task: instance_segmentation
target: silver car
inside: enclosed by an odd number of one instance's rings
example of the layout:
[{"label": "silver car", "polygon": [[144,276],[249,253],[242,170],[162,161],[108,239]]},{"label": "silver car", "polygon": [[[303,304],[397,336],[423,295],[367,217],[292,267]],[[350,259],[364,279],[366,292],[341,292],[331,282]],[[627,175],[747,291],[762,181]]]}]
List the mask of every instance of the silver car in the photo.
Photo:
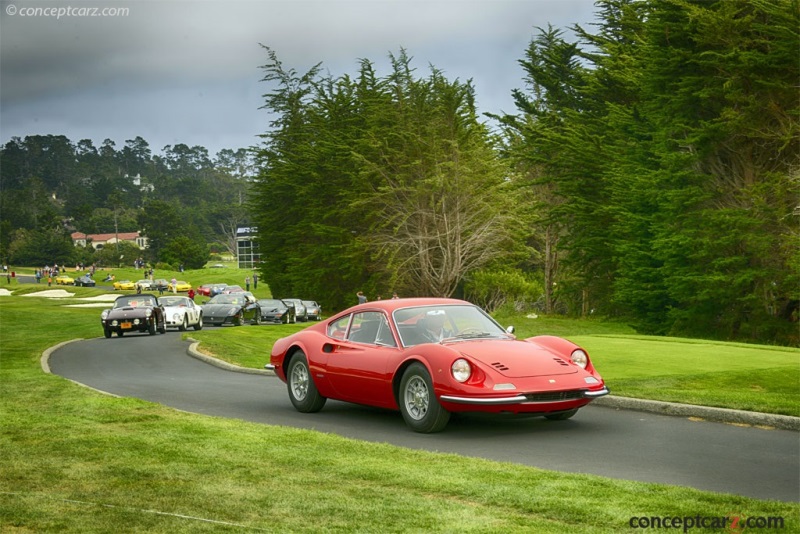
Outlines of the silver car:
[{"label": "silver car", "polygon": [[306,306],[301,299],[288,298],[290,299],[282,299],[284,302],[293,304],[295,309],[295,313],[296,321],[303,322],[308,322],[309,318]]}]

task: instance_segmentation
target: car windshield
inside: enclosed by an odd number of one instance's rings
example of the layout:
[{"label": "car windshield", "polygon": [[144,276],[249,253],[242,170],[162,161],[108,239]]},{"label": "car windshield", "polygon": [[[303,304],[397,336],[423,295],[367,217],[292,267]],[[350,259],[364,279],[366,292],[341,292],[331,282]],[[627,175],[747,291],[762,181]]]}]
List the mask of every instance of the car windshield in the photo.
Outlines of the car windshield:
[{"label": "car windshield", "polygon": [[259,305],[263,307],[285,307],[284,303],[280,300],[274,299],[262,299],[258,301]]},{"label": "car windshield", "polygon": [[180,306],[187,306],[189,299],[186,297],[160,297],[160,303],[164,306],[173,306],[171,307]]},{"label": "car windshield", "polygon": [[208,304],[230,304],[234,305],[243,303],[243,297],[231,294],[221,294],[214,297],[208,301]]},{"label": "car windshield", "polygon": [[152,307],[156,305],[154,299],[148,296],[137,295],[129,297],[117,299],[114,304],[114,308],[136,307]]},{"label": "car windshield", "polygon": [[403,344],[407,347],[424,343],[486,338],[509,337],[505,330],[480,308],[470,305],[435,305],[398,309],[392,314]]}]

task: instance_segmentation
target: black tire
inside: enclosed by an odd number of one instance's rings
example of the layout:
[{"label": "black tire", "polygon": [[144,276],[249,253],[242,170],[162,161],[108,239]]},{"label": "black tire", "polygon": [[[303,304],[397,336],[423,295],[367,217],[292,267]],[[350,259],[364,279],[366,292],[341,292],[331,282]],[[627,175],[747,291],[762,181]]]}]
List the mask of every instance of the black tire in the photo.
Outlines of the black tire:
[{"label": "black tire", "polygon": [[179,331],[186,331],[188,327],[188,319],[186,315],[184,315],[184,319],[182,323],[179,327]]},{"label": "black tire", "polygon": [[426,367],[419,363],[413,363],[404,371],[400,384],[399,397],[398,402],[400,410],[407,425],[416,432],[425,433],[432,433],[441,431],[447,424],[450,418],[450,413],[441,406],[435,396],[432,381]]},{"label": "black tire", "polygon": [[243,322],[243,312],[238,315],[234,316],[234,317],[232,321],[233,326],[242,326]]},{"label": "black tire", "polygon": [[258,326],[262,324],[262,320],[260,311],[256,311],[253,321],[253,324]]},{"label": "black tire", "polygon": [[198,319],[198,323],[193,327],[195,331],[197,331],[202,330],[203,326],[203,321],[202,314],[201,314]]},{"label": "black tire", "polygon": [[287,371],[287,387],[290,399],[295,408],[300,412],[305,413],[312,413],[317,412],[322,409],[325,404],[327,399],[320,395],[313,381],[305,354],[301,351],[297,351],[292,356],[289,363]]},{"label": "black tire", "polygon": [[156,322],[158,321],[154,318],[153,318],[149,325],[149,327],[148,331],[150,335],[155,335],[157,331],[156,326],[157,328]]},{"label": "black tire", "polygon": [[549,415],[545,415],[546,419],[555,421],[566,420],[574,416],[578,411],[578,409],[574,409],[569,411],[556,414]]},{"label": "black tire", "polygon": [[162,334],[165,334],[167,330],[166,322],[165,318],[161,326],[161,327],[158,328],[158,332]]},{"label": "black tire", "polygon": [[111,338],[112,334],[111,330],[107,328],[104,328],[104,334],[105,338]]}]

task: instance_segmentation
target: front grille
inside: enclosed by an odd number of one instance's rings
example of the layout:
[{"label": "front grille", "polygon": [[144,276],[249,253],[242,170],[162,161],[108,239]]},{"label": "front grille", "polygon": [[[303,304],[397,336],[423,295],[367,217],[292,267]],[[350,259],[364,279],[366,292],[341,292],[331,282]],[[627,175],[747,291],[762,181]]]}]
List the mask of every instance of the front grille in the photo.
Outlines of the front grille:
[{"label": "front grille", "polygon": [[561,391],[540,393],[531,393],[525,395],[527,402],[554,402],[580,399],[584,397],[583,390],[569,390],[565,391]]}]

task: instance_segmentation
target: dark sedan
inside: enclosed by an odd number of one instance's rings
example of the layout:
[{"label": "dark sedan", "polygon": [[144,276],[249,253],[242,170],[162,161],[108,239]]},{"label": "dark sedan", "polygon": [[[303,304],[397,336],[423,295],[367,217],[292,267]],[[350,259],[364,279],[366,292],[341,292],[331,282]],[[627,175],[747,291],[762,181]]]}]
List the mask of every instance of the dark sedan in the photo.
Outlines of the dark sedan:
[{"label": "dark sedan", "polygon": [[153,336],[156,332],[166,333],[166,325],[164,308],[159,302],[156,296],[149,294],[134,294],[121,296],[116,299],[112,308],[105,310],[101,313],[101,321],[106,339],[114,333],[121,337],[128,332],[147,332]]},{"label": "dark sedan", "polygon": [[277,323],[288,324],[296,322],[294,307],[290,307],[283,301],[279,299],[261,299],[257,301],[260,308],[262,321]]},{"label": "dark sedan", "polygon": [[75,279],[74,284],[75,286],[84,287],[96,287],[96,282],[91,276],[87,274]]},{"label": "dark sedan", "polygon": [[251,322],[255,324],[261,324],[261,315],[260,308],[256,300],[251,294],[243,293],[235,293],[231,294],[219,294],[209,300],[202,306],[203,312],[203,324],[220,326],[226,324],[231,324],[238,327],[246,322]]}]

